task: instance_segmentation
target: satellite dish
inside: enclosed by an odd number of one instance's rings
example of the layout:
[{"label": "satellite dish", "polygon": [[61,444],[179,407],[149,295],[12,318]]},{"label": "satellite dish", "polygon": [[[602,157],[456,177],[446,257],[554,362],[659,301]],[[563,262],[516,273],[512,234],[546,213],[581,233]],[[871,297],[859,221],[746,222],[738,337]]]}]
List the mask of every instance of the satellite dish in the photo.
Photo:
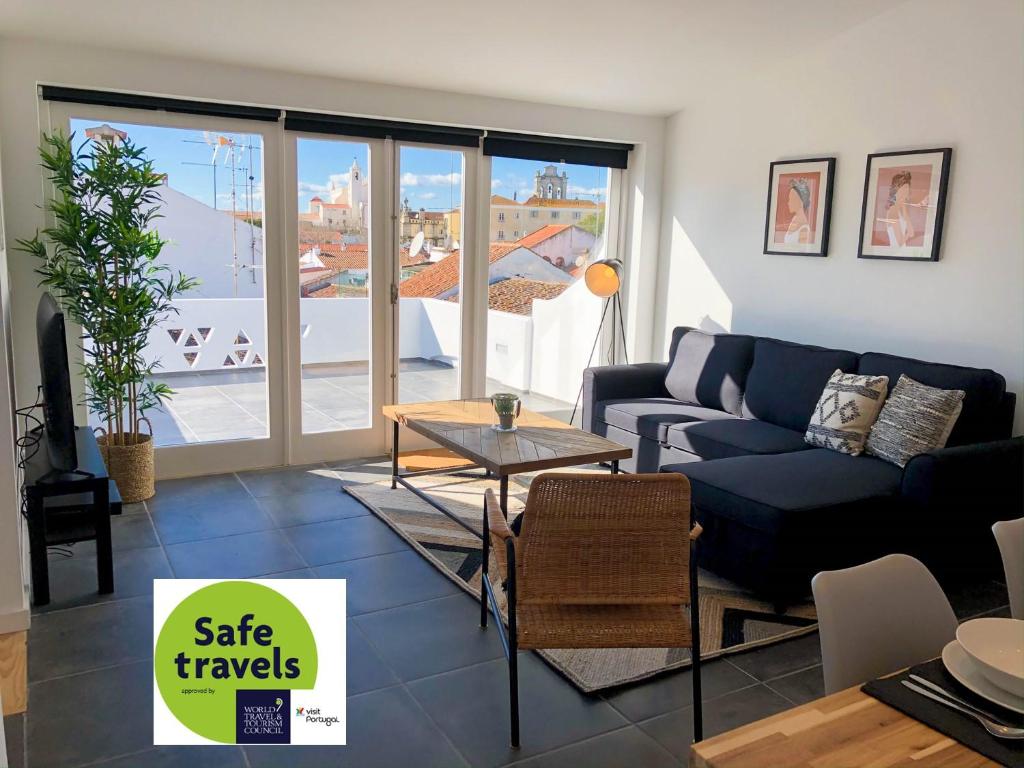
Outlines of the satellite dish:
[{"label": "satellite dish", "polygon": [[460,250],[460,245],[458,240],[456,240],[452,242],[451,246],[453,250]]},{"label": "satellite dish", "polygon": [[411,259],[417,256],[423,248],[425,237],[424,233],[421,231],[414,236],[409,248],[409,258]]}]

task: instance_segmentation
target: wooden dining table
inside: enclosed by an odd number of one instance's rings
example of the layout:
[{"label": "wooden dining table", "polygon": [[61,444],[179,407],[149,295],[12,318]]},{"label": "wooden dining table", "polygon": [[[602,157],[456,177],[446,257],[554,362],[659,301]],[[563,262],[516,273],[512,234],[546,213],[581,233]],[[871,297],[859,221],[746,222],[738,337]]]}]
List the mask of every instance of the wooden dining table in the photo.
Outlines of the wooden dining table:
[{"label": "wooden dining table", "polygon": [[799,766],[818,768],[850,768],[854,766],[901,766],[957,768],[973,768],[999,765],[986,757],[863,692],[856,686],[699,742],[692,747],[689,762],[692,768],[784,768]]}]

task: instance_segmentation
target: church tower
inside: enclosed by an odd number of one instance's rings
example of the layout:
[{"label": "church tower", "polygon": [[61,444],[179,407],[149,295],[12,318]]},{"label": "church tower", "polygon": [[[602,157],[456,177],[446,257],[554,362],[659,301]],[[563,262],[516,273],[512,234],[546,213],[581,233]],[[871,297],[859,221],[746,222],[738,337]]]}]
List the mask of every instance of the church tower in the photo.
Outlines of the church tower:
[{"label": "church tower", "polygon": [[559,173],[554,165],[546,165],[543,172],[537,171],[535,177],[535,196],[544,199],[554,199],[558,200],[567,198],[568,177],[566,172]]},{"label": "church tower", "polygon": [[360,221],[365,223],[365,211],[367,207],[367,194],[368,186],[362,172],[357,160],[354,158],[349,171],[349,204],[354,216],[358,216]]}]

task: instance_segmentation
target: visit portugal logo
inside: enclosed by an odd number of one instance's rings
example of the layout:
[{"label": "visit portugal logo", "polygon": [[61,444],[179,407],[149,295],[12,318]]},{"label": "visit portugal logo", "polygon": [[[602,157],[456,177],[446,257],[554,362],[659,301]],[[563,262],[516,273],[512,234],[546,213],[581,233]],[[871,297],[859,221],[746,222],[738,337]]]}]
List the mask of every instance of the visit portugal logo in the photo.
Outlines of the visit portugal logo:
[{"label": "visit portugal logo", "polygon": [[210,580],[166,580],[154,580],[154,745],[229,744],[277,744],[342,745],[346,744],[345,581],[312,579]]}]

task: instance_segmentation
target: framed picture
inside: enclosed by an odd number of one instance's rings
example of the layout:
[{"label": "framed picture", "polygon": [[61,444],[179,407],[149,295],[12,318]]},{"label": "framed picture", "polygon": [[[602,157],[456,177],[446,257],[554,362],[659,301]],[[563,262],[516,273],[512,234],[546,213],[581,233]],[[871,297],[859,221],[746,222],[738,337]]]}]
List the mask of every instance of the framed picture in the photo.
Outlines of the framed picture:
[{"label": "framed picture", "polygon": [[764,245],[764,254],[791,254],[811,256],[827,256],[828,247],[833,182],[836,158],[816,158],[812,159],[773,162],[770,166],[769,186]]},{"label": "framed picture", "polygon": [[952,148],[869,154],[867,161],[858,254],[862,258],[938,261],[939,257]]}]

